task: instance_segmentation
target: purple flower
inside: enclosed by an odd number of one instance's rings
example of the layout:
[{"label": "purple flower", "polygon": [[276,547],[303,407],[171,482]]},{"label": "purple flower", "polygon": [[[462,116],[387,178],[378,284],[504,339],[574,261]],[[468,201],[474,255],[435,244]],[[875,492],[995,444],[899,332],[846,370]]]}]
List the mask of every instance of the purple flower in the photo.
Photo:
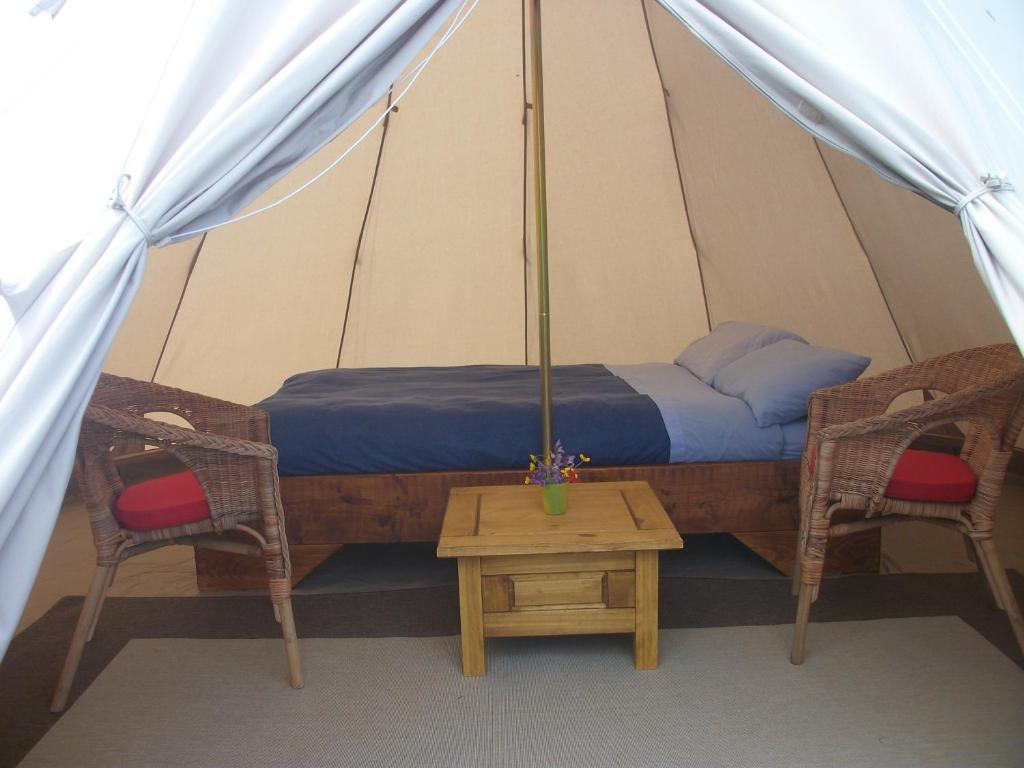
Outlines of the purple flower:
[{"label": "purple flower", "polygon": [[535,454],[530,456],[531,461],[530,470],[525,478],[525,484],[535,484],[544,487],[548,485],[570,482],[576,482],[579,478],[577,471],[584,463],[588,463],[590,459],[582,454],[578,455],[567,455],[560,441],[556,441],[548,463],[542,462]]}]

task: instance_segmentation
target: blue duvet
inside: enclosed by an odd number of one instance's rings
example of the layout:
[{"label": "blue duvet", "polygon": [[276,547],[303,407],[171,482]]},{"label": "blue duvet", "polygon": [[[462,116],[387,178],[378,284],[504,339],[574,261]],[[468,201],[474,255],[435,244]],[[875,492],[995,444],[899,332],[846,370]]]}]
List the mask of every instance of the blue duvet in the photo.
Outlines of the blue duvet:
[{"label": "blue duvet", "polygon": [[[536,367],[483,365],[455,367],[333,369],[299,374],[289,378],[278,392],[257,405],[269,413],[272,442],[279,450],[279,470],[282,475],[405,472],[524,468],[540,445],[539,371]],[[602,365],[555,366],[553,373],[553,433],[570,452],[583,451],[593,459],[591,466],[668,464],[672,447],[657,404]]]}]

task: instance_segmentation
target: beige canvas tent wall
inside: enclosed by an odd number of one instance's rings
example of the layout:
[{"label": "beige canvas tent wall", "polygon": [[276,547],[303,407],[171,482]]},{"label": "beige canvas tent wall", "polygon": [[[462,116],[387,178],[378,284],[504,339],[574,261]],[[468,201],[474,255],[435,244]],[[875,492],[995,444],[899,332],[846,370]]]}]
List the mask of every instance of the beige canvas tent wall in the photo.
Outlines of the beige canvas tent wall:
[{"label": "beige canvas tent wall", "polygon": [[[813,342],[869,354],[875,371],[963,347],[1011,338],[977,275],[957,219],[806,135],[655,3],[638,0],[562,0],[544,5],[553,354],[555,363],[668,361],[686,344],[722,320],[739,319],[791,328]],[[435,60],[400,106],[341,166],[278,209],[150,254],[145,283],[107,361],[106,369],[250,403],[272,393],[289,374],[324,367],[536,362],[528,123],[525,119],[524,20],[520,0],[487,0]],[[276,200],[335,158],[373,119],[367,116],[253,205]]]}]

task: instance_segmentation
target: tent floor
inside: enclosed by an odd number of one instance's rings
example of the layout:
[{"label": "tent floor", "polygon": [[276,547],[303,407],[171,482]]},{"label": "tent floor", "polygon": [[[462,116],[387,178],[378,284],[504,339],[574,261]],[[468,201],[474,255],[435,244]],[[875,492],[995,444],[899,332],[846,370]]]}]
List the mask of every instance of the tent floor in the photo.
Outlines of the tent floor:
[{"label": "tent floor", "polygon": [[[62,596],[84,594],[95,568],[95,553],[85,504],[70,494],[60,514],[43,563],[18,628],[24,628],[40,617]],[[975,572],[976,568],[963,545],[963,537],[952,530],[936,526],[908,524],[888,527],[882,531],[882,573],[922,573]],[[186,547],[166,547],[132,558],[123,564],[110,591],[110,596],[193,596],[198,594],[193,549]],[[1011,475],[1004,490],[996,520],[995,540],[1000,557],[1007,568],[1024,572],[1024,515],[1020,514],[1024,499],[1024,477]],[[727,547],[729,539],[713,536],[721,543],[709,547],[700,572],[713,577],[736,571],[735,561],[743,560],[743,576],[755,567],[755,561],[744,557],[740,547]],[[679,565],[694,570],[700,542],[691,537],[689,549],[681,551]],[[380,579],[380,573],[361,566],[354,570],[361,580]],[[382,552],[374,548],[360,562],[379,562]],[[406,562],[405,552],[398,552],[389,562]],[[398,577],[388,569],[388,584],[393,584]],[[759,569],[760,577],[771,576],[770,568]],[[355,547],[346,548],[350,561]],[[706,567],[709,563],[714,566],[710,574]]]}]

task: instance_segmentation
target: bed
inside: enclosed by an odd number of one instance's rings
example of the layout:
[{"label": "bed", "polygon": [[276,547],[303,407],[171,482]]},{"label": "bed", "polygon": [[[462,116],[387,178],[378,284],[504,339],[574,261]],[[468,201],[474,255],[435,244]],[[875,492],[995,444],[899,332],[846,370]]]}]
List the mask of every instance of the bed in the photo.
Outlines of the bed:
[{"label": "bed", "polygon": [[[539,373],[537,367],[498,365],[448,367],[333,369],[299,374],[288,379],[277,393],[257,405],[269,414],[272,440],[279,452],[279,470],[282,477],[336,474],[378,474],[524,468],[540,443]],[[685,368],[669,363],[609,366],[599,364],[555,366],[552,375],[554,430],[567,450],[587,452],[594,467],[740,461],[776,461],[801,457],[807,420],[760,427],[744,400],[719,393]]]},{"label": "bed", "polygon": [[[521,483],[530,454],[539,450],[539,372],[534,366],[478,365],[450,367],[329,369],[290,376],[278,392],[257,405],[269,414],[272,441],[278,449],[281,489],[296,580],[344,543],[437,541],[449,489],[460,486]],[[582,451],[591,457],[585,480],[647,480],[681,533],[732,533],[783,570],[791,559],[798,517],[799,462],[805,439],[806,413],[793,411],[761,420],[757,400],[744,390],[727,395],[728,377],[716,389],[715,375],[726,369],[719,356],[711,366],[685,352],[673,363],[556,366],[553,370],[553,431],[570,452]],[[197,552],[201,588],[237,588],[258,576],[228,554]],[[843,570],[877,568],[877,546],[854,540],[832,558]],[[777,349],[767,358],[776,369]],[[753,368],[763,378],[764,360]]]}]

